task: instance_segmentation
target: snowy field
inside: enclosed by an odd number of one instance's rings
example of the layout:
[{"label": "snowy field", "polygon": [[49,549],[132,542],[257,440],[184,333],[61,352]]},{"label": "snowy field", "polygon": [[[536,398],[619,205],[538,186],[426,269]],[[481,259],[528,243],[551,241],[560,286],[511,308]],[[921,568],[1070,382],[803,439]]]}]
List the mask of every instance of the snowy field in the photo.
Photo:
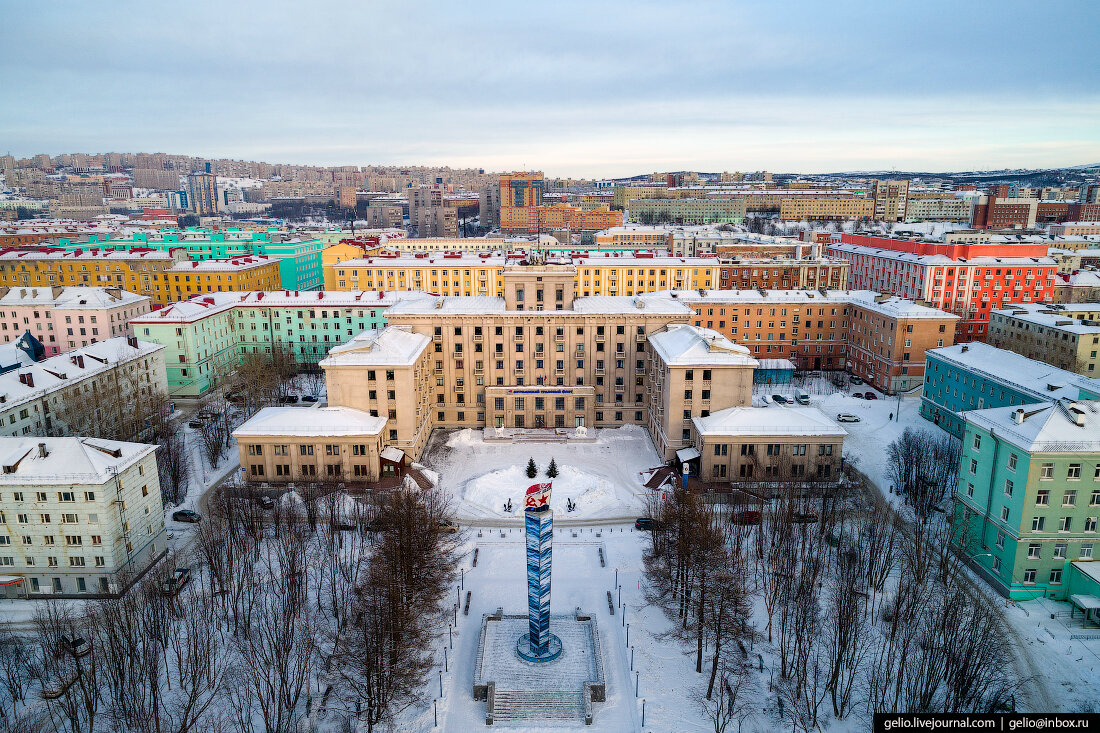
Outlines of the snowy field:
[{"label": "snowy field", "polygon": [[[454,431],[437,431],[422,459],[422,463],[440,474],[441,487],[455,500],[457,517],[464,522],[513,517],[520,523],[525,489],[533,483],[548,480],[545,473],[551,459],[555,460],[560,475],[553,480],[552,504],[561,520],[634,518],[643,510],[646,472],[662,464],[646,431],[634,425],[620,428],[596,430],[594,443],[500,443],[483,441],[482,432],[469,429]],[[529,458],[533,458],[539,471],[537,479],[529,479],[524,472]],[[574,512],[565,512],[569,498],[578,504]],[[504,511],[504,506],[511,498],[513,510],[511,514]]]}]

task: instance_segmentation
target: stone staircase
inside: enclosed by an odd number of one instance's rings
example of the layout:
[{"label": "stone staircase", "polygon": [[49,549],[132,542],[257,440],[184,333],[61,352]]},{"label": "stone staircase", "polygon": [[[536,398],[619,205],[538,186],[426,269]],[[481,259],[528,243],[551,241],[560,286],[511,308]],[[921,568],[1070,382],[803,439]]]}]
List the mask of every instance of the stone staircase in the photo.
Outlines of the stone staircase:
[{"label": "stone staircase", "polygon": [[514,721],[571,720],[583,720],[586,714],[582,691],[510,691],[496,690],[493,702],[492,717],[495,722]]}]

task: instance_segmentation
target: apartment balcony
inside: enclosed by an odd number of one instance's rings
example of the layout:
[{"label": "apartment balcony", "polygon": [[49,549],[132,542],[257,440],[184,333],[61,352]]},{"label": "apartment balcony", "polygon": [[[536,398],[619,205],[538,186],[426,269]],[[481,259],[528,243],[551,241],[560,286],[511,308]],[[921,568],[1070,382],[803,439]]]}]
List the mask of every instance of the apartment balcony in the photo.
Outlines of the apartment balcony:
[{"label": "apartment balcony", "polygon": [[595,341],[601,343],[606,341],[606,335],[604,334],[596,334],[595,337]]},{"label": "apartment balcony", "polygon": [[635,337],[636,342],[641,343],[646,341],[646,335],[644,334],[636,334]]},{"label": "apartment balcony", "polygon": [[605,370],[601,368],[595,370],[596,377],[597,376],[602,376],[605,374]]},{"label": "apartment balcony", "polygon": [[474,342],[483,342],[484,338],[484,334],[477,334],[475,333],[472,338]]}]

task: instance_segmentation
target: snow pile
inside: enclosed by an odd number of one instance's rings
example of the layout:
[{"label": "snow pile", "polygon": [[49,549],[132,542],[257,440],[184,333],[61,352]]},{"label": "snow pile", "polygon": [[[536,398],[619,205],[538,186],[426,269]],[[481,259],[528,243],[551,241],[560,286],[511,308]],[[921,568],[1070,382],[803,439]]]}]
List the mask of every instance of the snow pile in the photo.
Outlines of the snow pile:
[{"label": "snow pile", "polygon": [[[462,499],[481,506],[499,515],[508,515],[503,506],[511,499],[513,508],[512,516],[518,516],[522,509],[526,488],[532,484],[553,481],[553,490],[550,504],[557,514],[577,517],[584,516],[614,503],[616,499],[615,489],[608,481],[569,466],[559,468],[560,474],[554,479],[547,478],[543,472],[533,480],[526,476],[524,465],[515,464],[480,476],[469,482],[464,489]],[[569,499],[577,503],[573,513],[566,512]]]},{"label": "snow pile", "polygon": [[294,491],[290,491],[279,497],[280,506],[290,514],[305,514],[304,501],[300,494]]}]

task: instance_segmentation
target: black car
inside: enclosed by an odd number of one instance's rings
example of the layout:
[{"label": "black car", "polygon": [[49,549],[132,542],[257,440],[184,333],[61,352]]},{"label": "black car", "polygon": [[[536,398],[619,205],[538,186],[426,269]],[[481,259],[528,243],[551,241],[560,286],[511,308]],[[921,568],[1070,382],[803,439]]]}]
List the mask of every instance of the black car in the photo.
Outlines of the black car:
[{"label": "black car", "polygon": [[641,517],[636,519],[634,527],[638,530],[647,531],[655,530],[660,528],[660,524],[650,517]]},{"label": "black car", "polygon": [[300,398],[302,402],[310,403],[314,403],[318,402],[318,397],[311,395],[305,395]]},{"label": "black car", "polygon": [[299,399],[297,395],[286,395],[288,396],[279,397],[277,401],[281,404],[296,404]]},{"label": "black car", "polygon": [[194,429],[201,429],[203,426],[203,422],[200,420],[192,420],[188,422],[188,427]]},{"label": "black car", "polygon": [[780,404],[785,404],[789,401],[784,395],[778,394],[773,394],[772,399],[775,403]]},{"label": "black car", "polygon": [[270,496],[260,495],[257,500],[260,507],[266,510],[274,509],[275,504],[274,500]]},{"label": "black car", "polygon": [[172,514],[172,519],[177,522],[194,523],[201,521],[201,517],[198,513],[191,510],[178,510]]}]

